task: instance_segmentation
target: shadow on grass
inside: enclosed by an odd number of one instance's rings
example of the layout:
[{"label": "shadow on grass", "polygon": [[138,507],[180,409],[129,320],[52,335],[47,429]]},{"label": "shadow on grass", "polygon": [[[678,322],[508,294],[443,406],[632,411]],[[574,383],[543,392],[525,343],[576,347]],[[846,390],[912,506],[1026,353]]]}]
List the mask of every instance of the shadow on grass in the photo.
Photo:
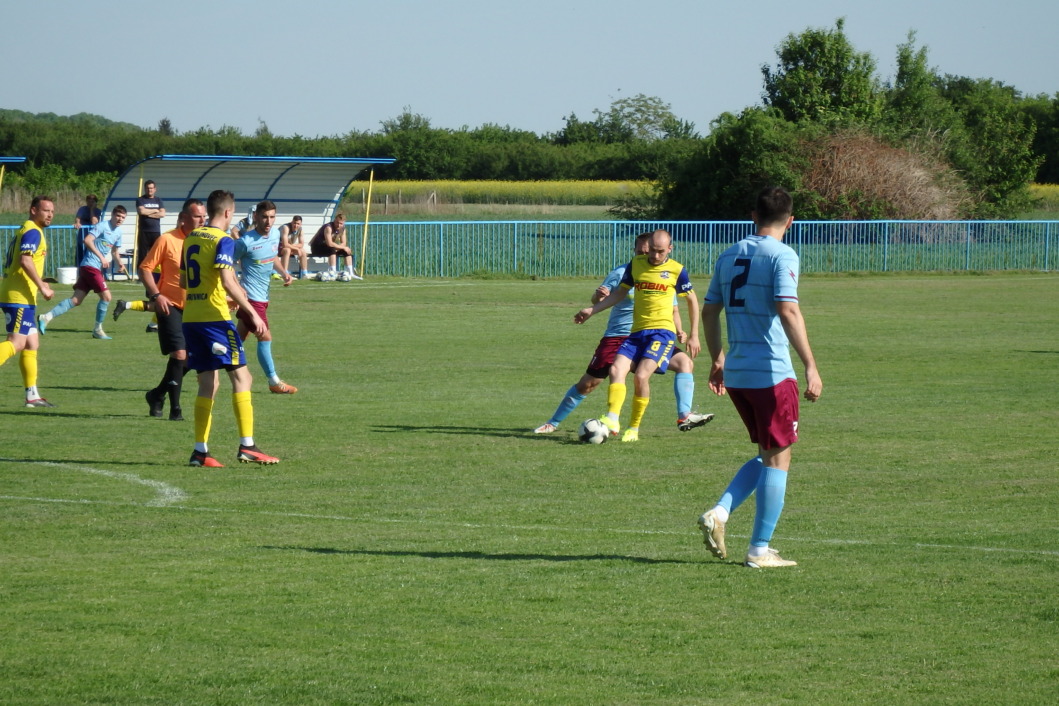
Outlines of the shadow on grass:
[{"label": "shadow on grass", "polygon": [[415,425],[414,425],[375,425],[370,430],[380,433],[421,433],[458,434],[480,436],[517,437],[533,436],[531,429],[523,428],[492,428],[480,426]]},{"label": "shadow on grass", "polygon": [[142,386],[131,388],[127,387],[97,386],[55,386],[49,385],[47,390],[63,390],[86,391],[126,392],[138,392],[143,393],[148,391]]},{"label": "shadow on grass", "polygon": [[44,465],[71,466],[85,466],[95,468],[99,467],[128,466],[140,467],[149,466],[173,466],[174,462],[169,459],[157,461],[140,459],[130,461],[116,460],[111,457],[104,459],[67,459],[25,458],[2,457],[0,463],[18,463]]},{"label": "shadow on grass", "polygon": [[701,563],[676,559],[655,559],[634,556],[597,554],[573,555],[467,552],[444,552],[393,550],[347,550],[323,547],[281,546],[264,546],[260,549],[288,551],[300,551],[318,554],[337,555],[385,556],[394,557],[418,557],[432,559],[456,559],[502,561],[539,561],[562,562],[591,561],[622,561],[645,564],[692,564]]},{"label": "shadow on grass", "polygon": [[50,417],[61,417],[66,418],[96,420],[108,418],[119,418],[138,417],[151,418],[147,415],[139,413],[110,413],[104,414],[80,413],[59,411],[58,402],[56,408],[31,408],[23,407],[16,410],[0,410],[0,415],[16,415],[35,414],[44,415]]}]

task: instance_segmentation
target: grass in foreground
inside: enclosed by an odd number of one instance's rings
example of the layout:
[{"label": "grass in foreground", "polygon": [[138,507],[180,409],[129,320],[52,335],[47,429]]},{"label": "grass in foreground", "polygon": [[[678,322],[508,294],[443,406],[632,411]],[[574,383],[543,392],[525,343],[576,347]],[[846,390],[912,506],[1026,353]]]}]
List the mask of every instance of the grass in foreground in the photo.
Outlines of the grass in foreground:
[{"label": "grass in foreground", "polygon": [[[709,558],[693,522],[751,450],[731,404],[708,396],[701,362],[697,406],[718,416],[709,426],[683,434],[675,430],[671,379],[657,377],[640,444],[579,445],[572,440],[577,420],[601,413],[605,395],[595,392],[558,435],[532,436],[585,366],[601,327],[569,323],[596,281],[371,281],[361,284],[302,283],[277,292],[271,312],[279,372],[302,390],[292,398],[269,395],[254,362],[257,443],[284,461],[274,468],[234,464],[235,428],[222,386],[210,447],[228,467],[218,471],[187,468],[193,426],[148,418],[142,392],[161,376],[163,360],[134,312],[107,326],[113,342],[90,339],[93,300],[50,326],[41,354],[41,388],[57,410],[23,409],[17,364],[0,367],[0,408],[7,460],[1,461],[0,700],[4,703],[858,703],[1042,703],[1054,699],[1059,527],[1053,522],[1059,494],[1053,459],[1059,316],[1055,275],[806,278],[802,302],[826,386],[822,402],[806,407],[784,516],[774,542],[799,567],[759,572]],[[754,513],[749,503],[730,524],[730,552],[741,559]],[[118,296],[135,296],[139,289],[118,283]]]}]

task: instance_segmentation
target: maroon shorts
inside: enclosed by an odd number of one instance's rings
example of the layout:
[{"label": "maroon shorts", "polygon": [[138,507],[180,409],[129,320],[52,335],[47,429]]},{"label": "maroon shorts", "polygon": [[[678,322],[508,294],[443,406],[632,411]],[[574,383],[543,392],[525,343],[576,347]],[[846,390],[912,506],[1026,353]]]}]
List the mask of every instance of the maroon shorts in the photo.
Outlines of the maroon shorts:
[{"label": "maroon shorts", "polygon": [[770,388],[727,388],[727,392],[749,432],[750,440],[765,449],[783,448],[796,442],[799,413],[799,391],[797,381],[793,379],[787,379]]},{"label": "maroon shorts", "polygon": [[[269,303],[249,300],[249,302],[255,311],[264,322],[267,328],[269,323],[267,316],[267,310]],[[252,332],[253,328],[252,322],[249,316],[240,308],[237,310],[236,319],[241,322]]]},{"label": "maroon shorts", "polygon": [[74,285],[74,289],[86,292],[93,292],[98,294],[108,289],[103,273],[98,269],[91,267],[78,267],[78,279]]},{"label": "maroon shorts", "polygon": [[618,351],[627,337],[625,336],[616,336],[612,337],[605,337],[601,339],[597,347],[586,371],[588,375],[600,379],[606,378],[609,374],[610,368],[614,361]]}]

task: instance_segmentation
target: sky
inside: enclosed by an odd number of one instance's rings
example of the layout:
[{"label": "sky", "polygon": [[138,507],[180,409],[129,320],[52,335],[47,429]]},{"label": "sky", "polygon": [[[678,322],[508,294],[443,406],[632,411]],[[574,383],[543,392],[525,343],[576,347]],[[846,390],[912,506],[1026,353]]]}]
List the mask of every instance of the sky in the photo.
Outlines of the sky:
[{"label": "sky", "polygon": [[890,0],[886,2],[738,0],[541,0],[515,3],[508,0],[255,0],[183,0],[178,3],[108,0],[80,3],[40,0],[5,4],[0,13],[6,38],[0,45],[0,108],[68,115],[86,112],[152,129],[165,117],[178,132],[229,126],[251,135],[263,123],[276,135],[312,137],[381,130],[382,123],[407,111],[426,117],[433,127],[455,129],[493,124],[545,135],[560,131],[571,113],[587,121],[619,99],[641,94],[662,99],[679,119],[692,122],[703,135],[718,115],[761,103],[763,65],[776,66],[776,50],[786,37],[809,28],[831,28],[841,16],[855,50],[873,55],[881,81],[894,78],[896,50],[912,29],[938,73],[999,80],[1028,95],[1059,93],[1059,2],[1034,0]]}]

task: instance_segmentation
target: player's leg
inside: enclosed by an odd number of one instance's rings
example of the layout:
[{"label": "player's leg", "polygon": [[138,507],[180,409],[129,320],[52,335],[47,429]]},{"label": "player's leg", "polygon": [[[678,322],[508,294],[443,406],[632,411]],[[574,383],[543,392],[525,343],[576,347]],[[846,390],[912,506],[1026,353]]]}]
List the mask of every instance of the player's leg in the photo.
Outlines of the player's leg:
[{"label": "player's leg", "polygon": [[645,357],[638,362],[634,376],[634,394],[629,424],[622,438],[623,442],[637,441],[639,427],[650,401],[650,378],[658,368],[658,361]]},{"label": "player's leg", "polygon": [[682,431],[687,431],[704,425],[714,418],[714,414],[704,414],[692,411],[694,399],[695,383],[693,374],[694,368],[694,362],[690,356],[677,348],[668,367],[674,372],[674,393],[678,413],[677,426]]},{"label": "player's leg", "polygon": [[233,388],[232,402],[240,437],[237,459],[241,462],[248,463],[252,462],[267,465],[278,463],[279,459],[264,453],[256,446],[254,438],[254,419],[252,401],[252,376],[248,368],[244,365],[233,369],[229,367],[228,374]]},{"label": "player's leg", "polygon": [[112,297],[112,294],[109,288],[104,288],[98,293],[99,297],[96,308],[95,323],[93,331],[93,337],[98,339],[107,340],[111,338],[103,331],[103,323],[106,317]]},{"label": "player's leg", "polygon": [[194,449],[188,465],[206,467],[224,467],[209,453],[208,444],[212,422],[212,411],[216,394],[219,384],[219,375],[217,370],[204,370],[198,372],[198,390],[194,408],[194,428],[195,440]]},{"label": "player's leg", "polygon": [[80,304],[87,294],[86,290],[79,289],[75,288],[71,297],[65,299],[54,306],[49,312],[42,314],[38,317],[37,327],[41,335],[45,335],[48,324],[56,317],[66,313]]},{"label": "player's leg", "polygon": [[796,563],[782,558],[769,544],[783,509],[792,445],[797,439],[797,426],[799,403],[797,383],[793,380],[786,380],[771,388],[749,391],[757,418],[758,442],[762,466],[756,489],[756,511],[750,545],[745,563],[753,568],[773,568],[797,565]]},{"label": "player's leg", "polygon": [[6,339],[0,343],[0,367],[25,348],[27,336],[33,329],[32,321],[34,317],[35,308],[27,314],[27,307],[1,304],[0,305],[4,318],[5,328],[7,335]]},{"label": "player's leg", "polygon": [[579,381],[568,389],[552,416],[546,423],[534,429],[534,433],[550,433],[556,431],[560,425],[600,383],[602,379],[593,376],[586,372]]},{"label": "player's leg", "polygon": [[610,430],[612,435],[616,435],[619,431],[619,425],[620,413],[626,397],[627,389],[625,381],[633,363],[630,353],[634,348],[627,349],[624,343],[616,357],[610,369],[610,381],[608,391],[608,411],[603,420]]},{"label": "player's leg", "polygon": [[158,312],[159,318],[158,338],[161,352],[167,356],[166,367],[159,384],[145,394],[150,416],[161,417],[167,396],[170,403],[170,421],[183,421],[181,403],[182,381],[187,369],[187,352],[182,323],[182,311],[171,306],[168,314]]},{"label": "player's leg", "polygon": [[299,259],[299,264],[300,268],[299,273],[299,277],[306,280],[309,276],[308,267],[308,254],[304,246],[300,244],[297,250],[297,254]]},{"label": "player's leg", "polygon": [[568,390],[549,421],[535,429],[534,433],[549,433],[555,431],[559,426],[603,380],[609,373],[619,348],[625,337],[602,337],[585,372],[579,381]]},{"label": "player's leg", "polygon": [[19,363],[25,391],[25,403],[27,407],[54,407],[55,405],[42,397],[37,387],[38,369],[38,354],[40,337],[37,332],[33,331],[26,338],[24,347],[21,352]]}]

